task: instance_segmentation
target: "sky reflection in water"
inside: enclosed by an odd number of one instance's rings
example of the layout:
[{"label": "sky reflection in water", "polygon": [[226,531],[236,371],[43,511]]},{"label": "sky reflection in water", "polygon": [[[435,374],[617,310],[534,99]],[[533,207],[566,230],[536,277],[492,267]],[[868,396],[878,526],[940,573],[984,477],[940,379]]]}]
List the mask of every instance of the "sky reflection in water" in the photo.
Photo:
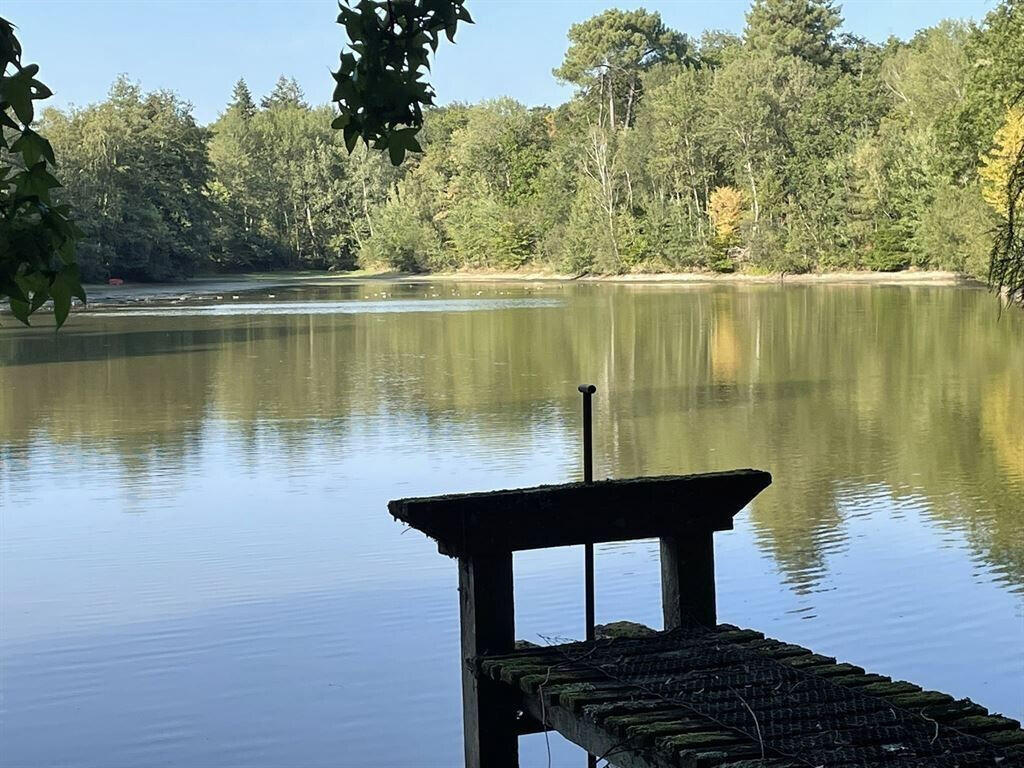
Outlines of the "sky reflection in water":
[{"label": "sky reflection in water", "polygon": [[[5,765],[449,765],[461,760],[456,568],[417,532],[404,533],[385,511],[390,497],[563,481],[578,476],[578,382],[596,383],[596,475],[629,476],[753,466],[771,470],[776,482],[717,541],[721,617],[883,672],[972,698],[1014,717],[1024,715],[1024,525],[1020,501],[1024,496],[1024,317],[997,313],[992,296],[970,289],[850,286],[724,287],[376,283],[246,294],[224,306],[204,302],[79,313],[65,330],[0,328],[0,376],[10,397],[0,404],[0,737]],[[549,550],[516,555],[518,635],[526,639],[582,635],[580,552]],[[644,542],[598,547],[598,619],[659,623],[657,547]],[[523,765],[546,764],[543,739],[523,739]],[[574,748],[552,739],[556,765],[576,761]]]}]

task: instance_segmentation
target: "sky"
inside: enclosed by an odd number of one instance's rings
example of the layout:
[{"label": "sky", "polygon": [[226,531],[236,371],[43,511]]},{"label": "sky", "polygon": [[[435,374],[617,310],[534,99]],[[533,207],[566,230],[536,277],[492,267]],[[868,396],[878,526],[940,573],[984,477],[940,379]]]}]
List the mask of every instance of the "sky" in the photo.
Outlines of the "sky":
[{"label": "sky", "polygon": [[[243,76],[256,96],[269,92],[280,73],[297,79],[312,103],[327,103],[334,85],[330,73],[346,40],[343,28],[335,23],[337,2],[330,0],[2,0],[0,13],[18,27],[25,62],[41,64],[40,78],[56,93],[48,106],[83,106],[103,99],[115,77],[124,73],[147,90],[169,88],[194,105],[194,113],[200,122],[211,122],[224,107],[238,78]],[[568,28],[610,7],[631,8],[641,6],[660,13],[668,25],[696,37],[706,28],[742,32],[748,0],[651,0],[644,3],[585,0],[466,0],[476,24],[459,28],[455,46],[442,44],[431,76],[440,104],[510,96],[530,106],[562,103],[572,92],[550,74],[564,56]],[[879,42],[893,34],[904,39],[944,18],[982,19],[997,0],[849,0],[842,4],[845,31]]]}]

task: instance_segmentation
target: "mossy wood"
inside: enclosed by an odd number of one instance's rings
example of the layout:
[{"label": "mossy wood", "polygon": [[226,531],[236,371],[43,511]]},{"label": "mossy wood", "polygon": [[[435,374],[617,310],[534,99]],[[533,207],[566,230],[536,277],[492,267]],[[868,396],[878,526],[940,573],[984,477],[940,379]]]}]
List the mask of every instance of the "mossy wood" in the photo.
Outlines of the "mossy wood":
[{"label": "mossy wood", "polygon": [[674,536],[687,537],[696,531],[731,530],[733,517],[771,482],[771,474],[760,470],[742,469],[728,472],[601,481],[590,484],[576,483],[520,489],[394,500],[388,504],[392,516],[436,540],[440,552],[454,557],[484,552],[505,552],[562,546]]},{"label": "mossy wood", "polygon": [[666,633],[628,625],[624,633],[613,625],[592,642],[521,649],[505,655],[480,657],[475,664],[475,674],[512,694],[533,723],[520,732],[547,727],[620,768],[796,768],[800,766],[858,766],[866,768],[1024,767],[1024,732],[1017,721],[992,714],[974,702],[865,672],[862,668],[734,626],[685,626]]}]

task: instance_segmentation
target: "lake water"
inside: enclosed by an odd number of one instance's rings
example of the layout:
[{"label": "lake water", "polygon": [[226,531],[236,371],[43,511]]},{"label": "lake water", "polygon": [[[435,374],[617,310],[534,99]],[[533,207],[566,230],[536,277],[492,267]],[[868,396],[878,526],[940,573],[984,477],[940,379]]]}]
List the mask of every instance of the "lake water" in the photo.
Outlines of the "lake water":
[{"label": "lake water", "polygon": [[[79,312],[63,331],[0,327],[0,762],[5,766],[451,766],[462,761],[456,567],[417,531],[405,531],[385,511],[389,498],[568,481],[580,475],[578,382],[596,383],[595,475],[619,477],[751,467],[771,470],[775,482],[717,540],[720,617],[885,673],[967,697],[1019,719],[1024,706],[1024,312],[999,312],[991,294],[967,287],[375,283],[256,290],[238,297]],[[581,549],[516,555],[517,634],[535,641],[583,635]],[[597,620],[627,619],[660,625],[657,546],[641,543],[597,547]],[[548,765],[543,735],[522,739],[523,766]],[[553,765],[582,765],[577,748],[551,736]]]}]

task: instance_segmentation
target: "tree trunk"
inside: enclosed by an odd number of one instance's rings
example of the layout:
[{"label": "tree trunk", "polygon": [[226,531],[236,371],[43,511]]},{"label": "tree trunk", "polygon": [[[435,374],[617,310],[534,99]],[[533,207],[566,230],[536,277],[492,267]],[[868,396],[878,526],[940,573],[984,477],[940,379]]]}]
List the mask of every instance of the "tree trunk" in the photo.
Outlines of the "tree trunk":
[{"label": "tree trunk", "polygon": [[365,175],[361,175],[362,199],[362,204],[364,216],[366,220],[370,237],[373,237],[373,225],[369,210],[366,180]]},{"label": "tree trunk", "polygon": [[318,247],[317,238],[312,220],[311,211],[308,201],[305,204],[306,221],[311,240],[311,244],[314,255],[320,256]]},{"label": "tree trunk", "polygon": [[612,81],[610,75],[607,75],[606,80],[608,85],[609,105],[609,115],[610,125],[613,130],[615,126],[614,91]]},{"label": "tree trunk", "polygon": [[629,127],[632,123],[632,114],[636,88],[636,81],[635,76],[630,79],[629,91],[627,98],[625,120],[624,127]]},{"label": "tree trunk", "polygon": [[754,222],[755,226],[756,226],[759,220],[759,207],[756,184],[752,168],[752,164],[749,158],[746,162],[746,166],[752,193],[752,202]]}]

